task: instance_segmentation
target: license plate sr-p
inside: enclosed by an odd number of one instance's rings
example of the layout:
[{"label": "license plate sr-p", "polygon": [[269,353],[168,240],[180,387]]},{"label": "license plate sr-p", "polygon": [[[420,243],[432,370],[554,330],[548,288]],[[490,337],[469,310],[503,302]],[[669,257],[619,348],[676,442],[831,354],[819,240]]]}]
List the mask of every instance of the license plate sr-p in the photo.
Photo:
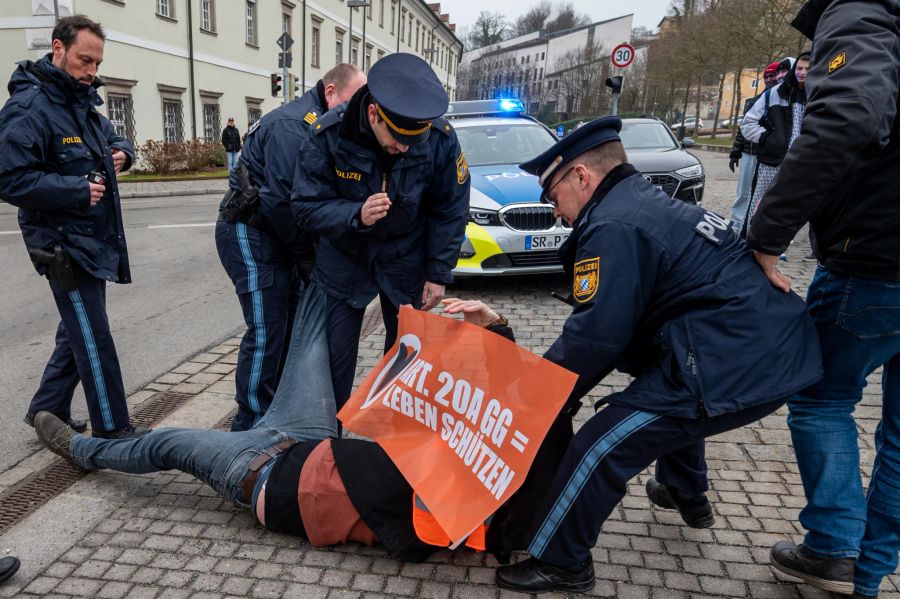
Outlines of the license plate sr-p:
[{"label": "license plate sr-p", "polygon": [[567,239],[568,234],[548,234],[544,235],[529,235],[525,237],[525,251],[556,249]]}]

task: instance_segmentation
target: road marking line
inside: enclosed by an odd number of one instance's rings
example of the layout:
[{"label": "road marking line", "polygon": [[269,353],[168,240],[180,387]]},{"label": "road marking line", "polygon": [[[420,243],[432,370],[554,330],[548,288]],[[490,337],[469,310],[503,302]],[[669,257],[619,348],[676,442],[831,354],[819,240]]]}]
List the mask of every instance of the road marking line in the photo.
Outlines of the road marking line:
[{"label": "road marking line", "polygon": [[17,230],[13,231],[0,231],[0,235],[6,235],[21,234],[21,231]]},{"label": "road marking line", "polygon": [[211,223],[199,223],[181,224],[159,225],[155,225],[147,226],[148,229],[157,229],[178,228],[201,227],[210,227],[216,225],[215,221]]}]

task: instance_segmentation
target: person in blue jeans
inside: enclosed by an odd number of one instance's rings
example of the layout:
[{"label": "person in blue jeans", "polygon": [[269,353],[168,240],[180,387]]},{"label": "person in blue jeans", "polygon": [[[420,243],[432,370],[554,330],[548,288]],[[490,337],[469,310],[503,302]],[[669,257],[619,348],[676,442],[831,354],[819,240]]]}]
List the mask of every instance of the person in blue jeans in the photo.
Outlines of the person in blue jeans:
[{"label": "person in blue jeans", "polygon": [[[819,266],[808,291],[808,309],[816,325],[823,349],[825,378],[789,399],[788,422],[807,501],[799,520],[807,531],[802,544],[782,540],[771,549],[773,567],[819,588],[860,598],[877,597],[883,578],[896,571],[900,549],[900,234],[900,205],[897,188],[897,167],[900,160],[900,81],[897,76],[900,65],[900,2],[812,0],[805,4],[792,24],[814,42],[806,87],[808,99],[800,133],[782,163],[778,176],[761,202],[748,233],[747,242],[773,286],[789,291],[791,282],[777,270],[779,256],[805,223],[809,222]],[[882,367],[882,417],[875,434],[876,455],[867,492],[863,488],[854,408],[861,400],[867,377]]]}]

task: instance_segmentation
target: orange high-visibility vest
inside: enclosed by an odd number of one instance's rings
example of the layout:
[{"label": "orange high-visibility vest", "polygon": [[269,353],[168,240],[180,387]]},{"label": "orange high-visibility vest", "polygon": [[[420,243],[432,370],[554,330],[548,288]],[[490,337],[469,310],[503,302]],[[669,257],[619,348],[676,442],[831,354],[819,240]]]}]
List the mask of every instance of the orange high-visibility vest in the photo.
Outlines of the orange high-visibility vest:
[{"label": "orange high-visibility vest", "polygon": [[[453,542],[440,526],[437,521],[416,493],[413,492],[413,523],[416,536],[426,544],[448,548]],[[486,533],[490,519],[480,525],[466,538],[465,546],[477,551],[485,551],[486,543]]]}]

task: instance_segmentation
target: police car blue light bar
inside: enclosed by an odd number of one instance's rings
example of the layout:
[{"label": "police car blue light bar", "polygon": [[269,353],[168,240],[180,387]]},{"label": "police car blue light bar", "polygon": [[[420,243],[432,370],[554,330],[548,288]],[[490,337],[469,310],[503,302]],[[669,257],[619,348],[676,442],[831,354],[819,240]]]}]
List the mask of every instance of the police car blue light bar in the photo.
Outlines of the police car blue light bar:
[{"label": "police car blue light bar", "polygon": [[448,118],[461,117],[486,116],[522,116],[525,112],[525,108],[521,100],[506,98],[504,99],[480,100],[451,102],[445,116]]}]

